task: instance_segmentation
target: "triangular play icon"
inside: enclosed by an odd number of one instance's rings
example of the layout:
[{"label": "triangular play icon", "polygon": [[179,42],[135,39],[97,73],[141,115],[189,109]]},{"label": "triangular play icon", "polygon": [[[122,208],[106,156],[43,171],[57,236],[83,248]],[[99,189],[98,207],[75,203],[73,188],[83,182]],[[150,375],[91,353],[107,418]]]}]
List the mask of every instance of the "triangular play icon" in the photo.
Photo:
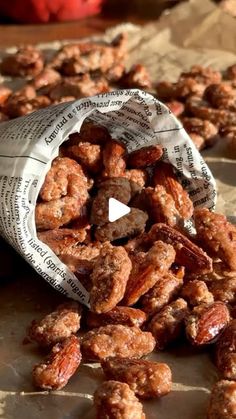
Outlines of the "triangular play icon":
[{"label": "triangular play icon", "polygon": [[108,218],[110,222],[113,222],[117,220],[130,212],[130,208],[124,204],[114,198],[109,198],[109,209]]}]

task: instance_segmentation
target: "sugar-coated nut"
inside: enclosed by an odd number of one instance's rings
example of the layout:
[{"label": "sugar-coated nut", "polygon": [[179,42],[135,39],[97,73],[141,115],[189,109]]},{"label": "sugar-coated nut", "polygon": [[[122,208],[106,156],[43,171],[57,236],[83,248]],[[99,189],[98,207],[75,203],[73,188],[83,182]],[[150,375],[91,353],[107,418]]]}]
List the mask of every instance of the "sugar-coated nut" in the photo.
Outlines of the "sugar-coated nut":
[{"label": "sugar-coated nut", "polygon": [[157,144],[158,145],[149,146],[141,148],[129,154],[128,159],[128,164],[131,168],[135,168],[137,169],[145,167],[150,165],[154,163],[162,157],[163,151],[161,146]]},{"label": "sugar-coated nut", "polygon": [[112,140],[108,141],[105,146],[102,155],[103,155],[103,159],[104,171],[103,173],[104,177],[118,177],[123,176],[126,166],[126,162],[125,158],[126,154],[126,149],[125,145],[120,142],[116,140],[112,139]]},{"label": "sugar-coated nut", "polygon": [[179,298],[166,306],[152,318],[148,326],[148,330],[150,330],[154,337],[156,341],[156,347],[158,350],[162,350],[171,343],[179,337],[181,333],[183,328],[184,320],[188,313],[188,308],[187,304],[184,299]]},{"label": "sugar-coated nut", "polygon": [[191,313],[187,316],[185,320],[186,326],[186,334],[191,343],[195,345],[201,345],[213,343],[219,336],[220,334],[227,325],[230,319],[229,311],[227,307],[224,303],[220,302],[215,302],[211,304],[202,304],[195,307]]},{"label": "sugar-coated nut", "polygon": [[172,273],[171,271],[168,271],[157,281],[153,288],[150,289],[141,299],[141,307],[144,312],[149,316],[151,316],[161,310],[165,305],[169,303],[176,297],[180,290],[183,284],[183,277],[180,278]]},{"label": "sugar-coated nut", "polygon": [[151,87],[151,83],[150,76],[146,67],[140,64],[134,64],[129,71],[123,74],[123,76],[120,81],[121,85],[126,88],[141,88],[141,89],[145,88],[149,88]]},{"label": "sugar-coated nut", "polygon": [[101,148],[99,144],[93,144],[89,142],[84,142],[80,141],[78,144],[69,146],[70,147],[65,147],[63,151],[64,155],[69,157],[75,160],[79,163],[88,171],[95,174],[101,170],[102,166],[102,157]]},{"label": "sugar-coated nut", "polygon": [[155,223],[162,222],[173,227],[176,225],[180,216],[175,204],[173,197],[170,195],[162,185],[156,185],[155,188],[148,187],[144,190],[146,198],[147,206],[147,210],[149,214],[150,219]]},{"label": "sugar-coated nut", "polygon": [[[236,303],[236,272],[234,272],[234,276],[230,277],[231,276],[225,276],[227,277],[221,279],[209,282],[208,286],[210,291],[213,295],[215,300],[223,301],[223,302],[227,303],[232,304]],[[233,270],[232,273],[233,275]]]},{"label": "sugar-coated nut", "polygon": [[23,77],[30,76],[34,76],[40,73],[43,68],[44,64],[43,56],[40,50],[35,47],[30,45],[26,45],[26,46],[19,48],[15,54],[11,54],[7,56],[2,60],[1,65],[1,73],[12,76],[19,76]]},{"label": "sugar-coated nut", "polygon": [[194,211],[194,215],[195,225],[197,232],[197,237],[201,244],[203,248],[215,257],[220,258],[227,265],[233,270],[236,270],[236,226],[227,221],[226,216],[212,212],[206,208],[199,208]]},{"label": "sugar-coated nut", "polygon": [[195,279],[197,280],[190,281],[186,283],[183,287],[181,291],[181,295],[191,306],[195,306],[197,305],[206,303],[207,304],[213,303],[214,299],[213,294],[209,291],[207,286],[205,282],[200,280]]},{"label": "sugar-coated nut", "polygon": [[47,315],[42,319],[38,321],[34,320],[31,325],[29,329],[29,337],[33,340],[37,342],[41,346],[49,346],[53,345],[58,342],[60,342],[69,337],[80,329],[80,323],[81,319],[82,309],[81,305],[77,302],[72,300],[59,305],[54,311]]},{"label": "sugar-coated nut", "polygon": [[131,271],[132,265],[127,253],[125,249],[121,246],[114,247],[109,243],[105,243],[94,265],[93,271],[91,275],[92,283],[92,288],[90,292],[90,301],[91,311],[98,313],[104,313],[114,308],[122,299],[124,295],[128,279]]},{"label": "sugar-coated nut", "polygon": [[102,361],[102,367],[107,379],[111,379],[121,381],[127,383],[137,396],[141,398],[146,399],[157,397],[161,397],[169,393],[171,389],[172,379],[171,370],[167,364],[155,362],[147,360],[137,360],[114,358],[109,358],[109,359]]},{"label": "sugar-coated nut", "polygon": [[216,354],[215,356],[216,364],[223,378],[236,381],[236,320],[232,320],[226,328],[222,334],[217,342],[216,347]]},{"label": "sugar-coated nut", "polygon": [[150,290],[156,283],[168,270],[174,261],[175,259],[175,252],[172,246],[165,243],[161,241],[156,241],[153,245],[148,251],[147,253],[137,254],[132,260],[133,266],[127,285],[124,298],[124,303],[127,305],[133,305],[138,301],[140,297]]},{"label": "sugar-coated nut", "polygon": [[98,314],[90,311],[86,314],[86,323],[89,328],[98,328],[110,324],[119,324],[127,326],[134,326],[141,327],[146,320],[147,317],[145,313],[140,309],[123,306],[116,306],[111,310],[105,313]]},{"label": "sugar-coated nut", "polygon": [[47,390],[57,390],[61,389],[66,385],[68,381],[75,372],[79,366],[81,361],[81,356],[79,340],[74,334],[60,343],[57,343],[52,349],[48,357],[41,363],[36,365],[33,370],[33,380],[36,387]]},{"label": "sugar-coated nut", "polygon": [[46,244],[52,249],[55,254],[59,255],[69,248],[73,247],[79,243],[85,242],[87,236],[87,232],[86,228],[77,229],[67,228],[60,228],[56,229],[38,232],[38,237],[42,242]]},{"label": "sugar-coated nut", "polygon": [[161,240],[166,243],[171,244],[174,248],[176,252],[176,257],[175,262],[181,266],[185,267],[187,272],[194,272],[194,274],[201,274],[213,271],[212,270],[212,261],[210,257],[199,247],[191,241],[185,236],[177,230],[166,225],[167,224],[159,223],[153,225],[149,231],[149,235],[150,239],[155,240]]},{"label": "sugar-coated nut", "polygon": [[136,397],[134,393],[127,384],[112,380],[103,382],[98,389],[94,392],[94,404],[96,411],[96,419],[145,419],[146,417],[143,411],[142,405]]},{"label": "sugar-coated nut", "polygon": [[188,194],[184,189],[181,184],[178,180],[173,168],[170,164],[162,162],[158,162],[155,167],[153,177],[152,179],[154,186],[161,185],[165,188],[167,193],[171,195],[175,203],[176,208],[178,212],[182,218],[187,219],[191,218],[193,211],[193,204]]},{"label": "sugar-coated nut", "polygon": [[210,399],[207,411],[207,419],[234,419],[236,416],[236,381],[219,380],[214,386],[212,390]]},{"label": "sugar-coated nut", "polygon": [[143,332],[137,326],[130,327],[122,325],[107,325],[90,331],[84,335],[81,348],[83,357],[87,360],[93,360],[93,361],[105,359],[110,357],[131,358],[139,358],[153,351],[155,344],[155,340],[150,332]]}]

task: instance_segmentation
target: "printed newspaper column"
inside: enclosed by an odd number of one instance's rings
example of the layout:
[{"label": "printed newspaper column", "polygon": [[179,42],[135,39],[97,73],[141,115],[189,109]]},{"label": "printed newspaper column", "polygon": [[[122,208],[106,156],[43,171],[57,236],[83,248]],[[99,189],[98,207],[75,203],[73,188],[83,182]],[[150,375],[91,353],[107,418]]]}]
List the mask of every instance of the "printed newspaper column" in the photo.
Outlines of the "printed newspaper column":
[{"label": "printed newspaper column", "polygon": [[216,196],[215,182],[210,171],[180,123],[165,106],[149,94],[136,89],[134,90],[121,90],[43,109],[26,116],[9,121],[0,123],[0,233],[34,268],[47,281],[56,289],[65,295],[78,300],[89,306],[89,294],[75,276],[58,258],[51,249],[37,238],[34,213],[38,194],[52,161],[58,154],[60,145],[68,139],[70,133],[79,132],[84,119],[87,118],[106,127],[114,138],[119,138],[124,142],[129,152],[133,151],[146,145],[161,144],[164,151],[163,160],[169,162],[178,170],[180,181],[188,192],[195,206],[204,206],[213,209],[215,204]]}]

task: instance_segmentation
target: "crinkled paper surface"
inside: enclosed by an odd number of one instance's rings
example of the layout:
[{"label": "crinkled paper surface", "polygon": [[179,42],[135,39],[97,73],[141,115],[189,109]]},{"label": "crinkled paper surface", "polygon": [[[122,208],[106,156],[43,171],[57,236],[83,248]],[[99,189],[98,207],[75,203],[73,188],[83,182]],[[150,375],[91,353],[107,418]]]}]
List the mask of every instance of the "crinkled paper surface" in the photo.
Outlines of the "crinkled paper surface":
[{"label": "crinkled paper surface", "polygon": [[[39,418],[50,419],[92,419],[95,415],[92,406],[91,396],[102,378],[102,373],[97,364],[83,365],[63,391],[48,394],[44,392],[36,392],[31,383],[31,370],[33,365],[41,359],[42,355],[33,344],[22,344],[25,334],[25,330],[33,318],[38,318],[52,309],[63,298],[33,272],[23,266],[18,278],[6,281],[2,280],[0,298],[0,418],[7,419]],[[236,61],[236,21],[207,0],[197,0],[182,4],[161,18],[159,22],[141,28],[128,24],[122,26],[129,32],[129,55],[127,66],[138,61],[147,65],[154,80],[166,79],[175,80],[181,71],[188,69],[193,64],[211,65],[215,68],[222,70]],[[147,419],[204,419],[210,389],[218,376],[211,359],[210,351],[202,350],[193,350],[186,346],[177,346],[171,350],[150,355],[152,359],[166,361],[172,369],[174,386],[171,393],[159,401],[155,400],[143,403]],[[223,212],[234,221],[236,220],[236,160],[230,158],[223,143],[203,153],[203,154],[216,178],[218,187],[218,198],[217,209]],[[120,31],[118,27],[108,31],[107,38]],[[57,47],[57,43],[49,46]]]}]

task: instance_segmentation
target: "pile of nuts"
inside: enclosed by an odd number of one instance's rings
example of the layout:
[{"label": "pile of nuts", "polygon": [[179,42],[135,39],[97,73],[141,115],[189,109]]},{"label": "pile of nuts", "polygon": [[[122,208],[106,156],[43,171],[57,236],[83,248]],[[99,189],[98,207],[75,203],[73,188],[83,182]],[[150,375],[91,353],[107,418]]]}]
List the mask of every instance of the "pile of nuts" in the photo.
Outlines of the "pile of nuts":
[{"label": "pile of nuts", "polygon": [[223,77],[220,72],[214,70],[209,67],[204,68],[198,65],[193,66],[190,71],[181,73],[177,82],[173,83],[164,81],[159,82],[156,86],[157,92],[157,97],[167,105],[171,110],[182,122],[184,127],[198,149],[200,150],[213,145],[219,138],[226,143],[230,151],[236,153],[236,64],[227,68]]},{"label": "pile of nuts", "polygon": [[99,42],[80,42],[64,45],[51,59],[47,60],[42,51],[36,47],[29,45],[19,48],[16,53],[5,56],[0,65],[0,73],[15,78],[21,78],[27,83],[21,88],[14,92],[4,84],[0,85],[0,122],[27,114],[50,105],[70,101],[111,91],[115,88],[137,87],[144,88],[149,88],[151,84],[148,73],[142,65],[136,64],[129,71],[125,71],[125,62],[127,40],[126,35],[121,32],[111,43]]},{"label": "pile of nuts", "polygon": [[152,83],[147,69],[141,64],[135,64],[127,71],[125,67],[125,61],[127,54],[127,38],[125,33],[121,33],[111,43],[87,41],[64,45],[51,59],[47,60],[42,51],[30,45],[19,48],[17,52],[6,56],[0,64],[0,73],[7,76],[22,78],[26,84],[18,90],[13,92],[7,85],[0,85],[0,122],[27,114],[50,105],[70,101],[111,91],[115,89],[132,88],[138,88],[156,93],[157,98],[164,102],[170,109],[182,122],[186,130],[199,150],[212,146],[218,140],[224,141],[232,156],[236,155],[236,64],[227,68],[223,75],[219,72],[207,67],[195,65],[187,72],[181,73],[177,82],[173,83],[166,81]]},{"label": "pile of nuts", "polygon": [[[106,128],[85,120],[80,133],[71,134],[61,147],[59,156],[54,160],[41,189],[36,207],[36,225],[39,239],[48,245],[69,268],[90,293],[90,309],[81,306],[79,302],[68,300],[42,319],[33,321],[28,332],[30,339],[49,351],[47,358],[33,368],[33,379],[36,387],[48,390],[62,389],[78,368],[81,362],[99,361],[104,374],[104,381],[94,394],[94,402],[97,418],[145,419],[141,400],[161,397],[171,392],[172,376],[169,365],[141,358],[155,350],[162,351],[177,341],[186,341],[195,347],[209,345],[215,350],[215,362],[220,374],[220,379],[213,388],[207,414],[208,419],[230,419],[235,417],[236,395],[236,227],[228,222],[225,216],[211,212],[206,208],[194,209],[190,198],[179,182],[174,168],[169,164],[161,161],[162,149],[160,145],[144,147],[128,154],[123,143],[111,137]],[[112,197],[131,207],[130,213],[113,222],[108,221],[108,200]],[[183,229],[183,221],[193,217],[197,234],[190,237]]]}]

